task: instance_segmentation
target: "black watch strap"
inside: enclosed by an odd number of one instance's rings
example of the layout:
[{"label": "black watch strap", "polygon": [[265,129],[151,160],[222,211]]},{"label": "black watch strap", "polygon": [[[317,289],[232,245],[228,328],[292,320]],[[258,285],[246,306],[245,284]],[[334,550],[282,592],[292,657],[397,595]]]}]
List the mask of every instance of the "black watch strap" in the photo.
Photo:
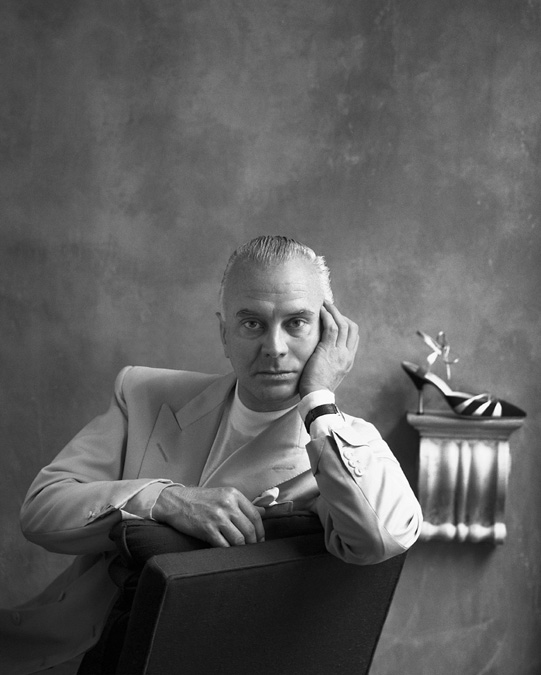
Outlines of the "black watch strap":
[{"label": "black watch strap", "polygon": [[305,421],[305,426],[309,434],[310,431],[310,427],[313,421],[317,418],[323,415],[332,414],[338,414],[339,410],[335,404],[324,404],[314,408],[310,410],[306,416]]}]

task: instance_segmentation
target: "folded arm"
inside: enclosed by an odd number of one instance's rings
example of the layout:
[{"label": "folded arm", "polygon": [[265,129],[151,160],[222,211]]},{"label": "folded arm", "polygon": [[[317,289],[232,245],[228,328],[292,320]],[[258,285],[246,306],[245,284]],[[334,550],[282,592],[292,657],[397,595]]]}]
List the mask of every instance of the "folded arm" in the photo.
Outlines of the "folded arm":
[{"label": "folded arm", "polygon": [[321,311],[321,339],[304,369],[299,388],[302,399],[298,410],[307,424],[312,439],[306,447],[320,493],[315,506],[325,530],[326,542],[329,551],[346,561],[361,564],[375,563],[401,553],[414,543],[419,534],[422,520],[420,507],[396,459],[375,428],[364,421],[342,415],[337,410],[333,413],[334,392],[353,365],[359,342],[357,325],[339,312],[335,306],[326,302]]},{"label": "folded arm", "polygon": [[71,554],[93,553],[114,549],[114,544],[109,539],[108,535],[112,525],[123,517],[121,511],[127,502],[147,486],[157,482],[170,482],[147,479],[122,480],[126,448],[127,428],[126,404],[123,397],[122,386],[124,378],[129,371],[129,366],[119,374],[115,384],[115,392],[108,411],[91,422],[69,443],[49,465],[42,469],[30,487],[21,510],[21,526],[24,534],[31,541],[55,552]]},{"label": "folded arm", "polygon": [[[406,551],[418,538],[422,521],[420,506],[398,462],[373,425],[338,413],[317,418],[310,426],[312,441],[308,443],[307,450],[320,494],[314,506],[325,529],[326,544],[329,551],[345,561],[360,564],[372,564]],[[328,402],[332,401],[330,392],[321,392],[320,402],[326,395]],[[305,409],[311,405],[307,398],[304,402]]]}]

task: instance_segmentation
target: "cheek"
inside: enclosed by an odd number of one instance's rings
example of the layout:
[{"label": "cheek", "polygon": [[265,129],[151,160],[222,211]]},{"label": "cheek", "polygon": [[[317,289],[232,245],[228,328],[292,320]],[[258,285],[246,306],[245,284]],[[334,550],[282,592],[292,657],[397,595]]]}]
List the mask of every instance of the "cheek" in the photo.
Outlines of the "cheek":
[{"label": "cheek", "polygon": [[242,370],[248,368],[250,363],[254,360],[257,351],[257,347],[249,341],[243,340],[236,340],[234,339],[229,342],[229,358],[236,370]]},{"label": "cheek", "polygon": [[321,338],[321,323],[319,320],[315,326],[314,326],[310,336],[312,348],[312,352],[313,351],[319,342]]},{"label": "cheek", "polygon": [[302,345],[299,345],[297,350],[296,350],[298,358],[305,363],[312,355],[316,347],[319,342],[319,328],[312,334],[302,341]]}]

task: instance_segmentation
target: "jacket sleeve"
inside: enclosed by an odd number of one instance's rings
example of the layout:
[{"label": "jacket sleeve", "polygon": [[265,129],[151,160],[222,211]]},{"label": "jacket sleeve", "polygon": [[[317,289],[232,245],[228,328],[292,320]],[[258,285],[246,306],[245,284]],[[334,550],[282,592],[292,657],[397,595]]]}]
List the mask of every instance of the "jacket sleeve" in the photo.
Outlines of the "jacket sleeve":
[{"label": "jacket sleeve", "polygon": [[121,371],[115,382],[115,392],[107,412],[91,421],[57,456],[49,465],[42,469],[30,487],[21,509],[21,527],[25,536],[31,541],[51,551],[70,554],[95,553],[114,549],[114,543],[110,541],[108,534],[112,526],[122,518],[121,510],[128,500],[155,481],[151,479],[122,480],[127,438],[127,410],[123,392],[124,380],[131,367],[127,367]]},{"label": "jacket sleeve", "polygon": [[320,433],[308,443],[307,450],[320,493],[314,506],[325,529],[326,545],[330,552],[347,562],[359,564],[374,564],[406,551],[418,538],[422,522],[421,508],[398,462],[374,426],[362,420],[343,415],[333,415],[325,433]]}]

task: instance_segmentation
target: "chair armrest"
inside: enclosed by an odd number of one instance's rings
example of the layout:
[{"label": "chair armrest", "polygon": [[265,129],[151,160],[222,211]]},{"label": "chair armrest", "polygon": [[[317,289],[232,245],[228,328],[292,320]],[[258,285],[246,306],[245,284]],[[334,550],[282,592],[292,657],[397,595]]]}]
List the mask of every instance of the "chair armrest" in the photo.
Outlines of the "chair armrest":
[{"label": "chair armrest", "polygon": [[157,574],[170,582],[178,578],[197,577],[209,574],[221,574],[259,566],[263,567],[297,561],[318,556],[328,556],[322,534],[317,533],[268,541],[257,544],[224,548],[217,548],[194,551],[181,555],[170,553],[154,556],[147,564],[148,571],[144,570],[148,575],[151,569],[153,577]]},{"label": "chair armrest", "polygon": [[[128,519],[119,522],[113,526],[109,536],[111,540],[115,542],[122,562],[127,568],[140,569],[152,556],[166,553],[186,552],[211,547],[208,543],[189,535],[182,533],[167,525],[150,520]],[[263,519],[266,540],[277,539],[324,531],[318,517],[314,513],[300,512],[292,513]]]}]

